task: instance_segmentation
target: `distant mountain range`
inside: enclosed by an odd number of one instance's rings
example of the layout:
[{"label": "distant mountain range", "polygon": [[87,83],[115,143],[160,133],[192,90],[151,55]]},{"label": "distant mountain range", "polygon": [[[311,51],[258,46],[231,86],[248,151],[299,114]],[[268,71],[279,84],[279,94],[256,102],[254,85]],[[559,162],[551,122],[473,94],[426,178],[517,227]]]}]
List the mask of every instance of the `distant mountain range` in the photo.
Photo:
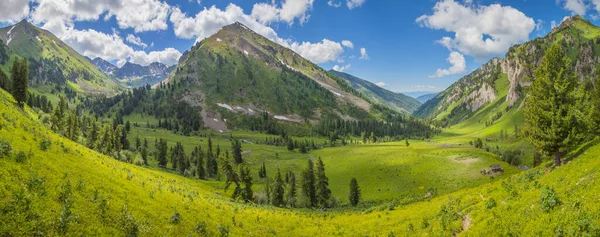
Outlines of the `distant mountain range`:
[{"label": "distant mountain range", "polygon": [[154,62],[147,66],[141,66],[141,65],[128,62],[123,65],[120,68],[101,58],[96,58],[90,61],[106,74],[115,78],[122,82],[124,84],[131,87],[137,87],[147,85],[153,85],[165,80],[167,76],[175,67],[175,66],[168,67],[162,63]]},{"label": "distant mountain range", "polygon": [[421,103],[425,103],[430,100],[434,98],[436,97],[434,96],[438,96],[436,95],[440,93],[429,93],[431,94],[427,94],[416,97],[416,101],[417,100]]},{"label": "distant mountain range", "polygon": [[[52,89],[68,87],[75,91],[96,94],[113,94],[122,88],[118,83],[103,73],[83,56],[78,53],[51,33],[35,26],[24,20],[16,24],[0,29],[0,39],[9,47],[11,56],[28,58],[29,61],[31,85],[43,92]],[[2,66],[3,70],[8,70],[10,62]]]},{"label": "distant mountain range", "polygon": [[399,112],[407,113],[409,114],[416,110],[421,104],[419,101],[414,98],[405,95],[401,93],[395,93],[380,87],[370,82],[365,80],[346,73],[330,70],[330,73],[340,77],[345,80],[349,82],[352,87],[374,101],[380,103],[389,107]]}]

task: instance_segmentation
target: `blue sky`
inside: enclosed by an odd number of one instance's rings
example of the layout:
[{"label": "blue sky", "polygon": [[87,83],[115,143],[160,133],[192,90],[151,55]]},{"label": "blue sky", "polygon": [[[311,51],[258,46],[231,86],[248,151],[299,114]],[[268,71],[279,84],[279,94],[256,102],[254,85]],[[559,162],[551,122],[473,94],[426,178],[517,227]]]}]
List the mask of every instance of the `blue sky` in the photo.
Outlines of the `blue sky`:
[{"label": "blue sky", "polygon": [[260,1],[238,0],[131,0],[127,1],[107,0],[88,1],[84,0],[15,0],[0,2],[0,24],[6,26],[24,19],[51,31],[82,54],[91,57],[101,57],[119,65],[128,61],[145,65],[157,60],[169,65],[176,63],[179,56],[196,42],[214,33],[224,25],[239,21],[261,34],[292,49],[326,69],[335,68],[379,84],[390,90],[402,92],[417,91],[440,91],[495,56],[503,56],[510,46],[548,33],[554,25],[559,24],[567,16],[579,14],[597,24],[600,0],[479,0],[400,0],[396,1],[354,0],[270,0]]}]

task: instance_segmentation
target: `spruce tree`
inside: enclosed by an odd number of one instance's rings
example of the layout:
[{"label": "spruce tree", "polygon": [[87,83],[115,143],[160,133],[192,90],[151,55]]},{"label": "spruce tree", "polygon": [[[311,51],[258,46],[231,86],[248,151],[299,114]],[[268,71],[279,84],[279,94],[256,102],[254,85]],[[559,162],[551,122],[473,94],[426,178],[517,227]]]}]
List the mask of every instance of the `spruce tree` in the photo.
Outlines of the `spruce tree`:
[{"label": "spruce tree", "polygon": [[293,140],[290,138],[289,138],[287,142],[287,148],[289,151],[293,151],[295,147],[294,144]]},{"label": "spruce tree", "polygon": [[240,141],[236,139],[233,139],[232,144],[233,157],[236,164],[239,164],[243,163],[242,156],[242,149]]},{"label": "spruce tree", "polygon": [[11,89],[10,83],[8,79],[8,77],[1,69],[0,72],[0,89],[2,89],[8,92],[10,92],[10,87]]},{"label": "spruce tree", "polygon": [[526,99],[525,110],[525,130],[528,137],[534,147],[545,156],[554,157],[555,163],[558,166],[562,164],[562,156],[582,139],[586,128],[584,121],[581,120],[583,113],[577,104],[578,98],[576,91],[579,85],[577,76],[571,66],[571,61],[562,49],[559,43],[552,45],[547,51],[535,73],[535,79],[531,85],[529,95]]},{"label": "spruce tree", "polygon": [[64,121],[66,112],[68,108],[67,107],[68,105],[66,100],[64,96],[60,96],[58,105],[55,109],[52,116],[52,124],[51,129],[56,132],[61,132],[63,129]]},{"label": "spruce tree", "polygon": [[272,205],[279,207],[280,207],[284,205],[284,193],[285,191],[284,186],[284,182],[281,175],[279,167],[278,169],[275,178],[274,177],[273,190]]},{"label": "spruce tree", "polygon": [[361,197],[360,188],[356,179],[357,178],[352,178],[350,184],[349,201],[352,206],[356,206],[359,202]]},{"label": "spruce tree", "polygon": [[157,150],[157,156],[159,164],[159,167],[166,168],[167,164],[167,153],[168,147],[167,142],[166,140],[161,138],[158,143]]},{"label": "spruce tree", "polygon": [[331,196],[331,192],[329,188],[328,187],[328,179],[325,173],[325,168],[321,158],[319,158],[317,162],[316,169],[316,187],[315,185],[318,200],[318,204],[322,207],[326,207],[328,206],[328,202]]},{"label": "spruce tree", "polygon": [[252,180],[253,180],[251,175],[250,174],[250,169],[246,166],[241,166],[239,167],[240,171],[240,180],[244,185],[242,192],[242,199],[247,203],[253,200]]},{"label": "spruce tree", "polygon": [[12,76],[12,94],[14,98],[17,102],[20,107],[24,106],[28,99],[28,84],[29,80],[28,78],[29,74],[28,61],[25,57],[24,59],[19,59],[15,61],[13,65],[11,70]]},{"label": "spruce tree", "polygon": [[88,148],[93,149],[95,149],[94,144],[98,138],[98,125],[95,123],[97,122],[92,121],[92,125],[91,130],[87,139],[87,144]]},{"label": "spruce tree", "polygon": [[287,195],[287,202],[290,207],[296,207],[296,199],[297,187],[295,175],[294,173],[290,171],[289,174],[288,188]]},{"label": "spruce tree", "polygon": [[235,186],[234,192],[233,192],[231,197],[232,199],[236,199],[240,197],[241,196],[243,191],[239,183],[240,179],[238,175],[233,168],[230,163],[228,159],[222,159],[220,163],[221,165],[221,170],[225,176],[226,180],[224,190],[227,190],[233,183]]},{"label": "spruce tree", "polygon": [[196,148],[196,162],[197,174],[200,179],[206,179],[206,172],[204,166],[204,154],[201,147],[200,146]]},{"label": "spruce tree", "polygon": [[313,161],[309,159],[307,168],[302,172],[302,191],[305,197],[307,198],[309,207],[315,207],[317,204],[317,196],[315,188],[315,180],[314,165]]}]

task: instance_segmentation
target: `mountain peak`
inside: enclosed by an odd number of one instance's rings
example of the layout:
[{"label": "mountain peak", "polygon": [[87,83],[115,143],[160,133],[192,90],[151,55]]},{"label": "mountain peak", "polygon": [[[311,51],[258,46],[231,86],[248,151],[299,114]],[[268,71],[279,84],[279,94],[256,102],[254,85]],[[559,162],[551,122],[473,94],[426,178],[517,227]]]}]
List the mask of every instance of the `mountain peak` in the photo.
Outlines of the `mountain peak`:
[{"label": "mountain peak", "polygon": [[595,28],[598,28],[590,22],[579,15],[574,15],[563,20],[563,22],[552,30],[551,34],[562,31],[563,30],[571,28],[583,29],[585,27],[591,26]]}]

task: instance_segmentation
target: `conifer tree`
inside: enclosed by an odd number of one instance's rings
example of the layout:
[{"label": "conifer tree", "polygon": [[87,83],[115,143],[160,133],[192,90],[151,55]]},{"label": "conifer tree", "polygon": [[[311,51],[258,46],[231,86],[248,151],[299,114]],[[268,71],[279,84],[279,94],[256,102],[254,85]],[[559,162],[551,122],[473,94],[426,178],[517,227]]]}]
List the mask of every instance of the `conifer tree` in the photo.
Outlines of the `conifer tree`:
[{"label": "conifer tree", "polygon": [[28,58],[23,58],[15,61],[13,65],[11,70],[12,76],[12,94],[14,98],[17,102],[20,107],[24,106],[28,99],[28,85],[29,81],[28,77],[29,75]]},{"label": "conifer tree", "polygon": [[315,188],[315,180],[314,165],[313,161],[309,159],[307,168],[302,172],[302,191],[305,197],[307,198],[309,207],[313,207],[317,205],[318,199],[317,201],[317,196]]},{"label": "conifer tree", "polygon": [[202,150],[201,146],[200,146],[196,148],[196,165],[198,177],[201,179],[206,179],[206,172],[204,168],[204,154]]},{"label": "conifer tree", "polygon": [[141,155],[144,162],[144,165],[148,165],[148,152],[147,148],[143,147],[141,149]]},{"label": "conifer tree", "polygon": [[584,122],[579,119],[584,117],[580,107],[577,104],[578,98],[578,93],[575,93],[579,85],[577,76],[571,66],[571,61],[562,49],[561,45],[557,43],[552,45],[547,51],[535,73],[535,79],[530,88],[530,93],[526,100],[525,111],[525,130],[533,146],[540,152],[546,156],[553,157],[557,166],[562,165],[562,156],[574,145],[583,138],[586,127]]},{"label": "conifer tree", "polygon": [[158,143],[157,150],[157,156],[159,164],[160,167],[165,168],[166,168],[167,164],[167,153],[168,147],[167,142],[166,140],[161,138]]},{"label": "conifer tree", "polygon": [[317,162],[316,169],[316,183],[315,187],[317,195],[318,200],[318,204],[322,207],[327,207],[328,203],[329,200],[331,196],[331,192],[329,188],[328,187],[328,179],[325,173],[325,168],[321,158],[319,158]]},{"label": "conifer tree", "polygon": [[98,125],[95,123],[97,122],[92,121],[92,126],[89,134],[87,140],[87,144],[88,148],[93,149],[95,149],[94,144],[98,138]]},{"label": "conifer tree", "polygon": [[240,141],[236,139],[233,139],[232,144],[233,157],[236,164],[239,164],[243,163],[242,156],[242,149]]},{"label": "conifer tree", "polygon": [[293,140],[290,138],[289,138],[287,142],[287,148],[289,151],[293,151],[295,147],[294,144]]},{"label": "conifer tree", "polygon": [[60,132],[62,131],[64,126],[63,126],[68,104],[65,98],[66,97],[60,96],[58,106],[56,107],[52,116],[52,124],[51,129],[55,132]]},{"label": "conifer tree", "polygon": [[361,197],[360,188],[356,179],[357,178],[352,178],[350,184],[349,201],[352,206],[356,206],[359,202]]},{"label": "conifer tree", "polygon": [[0,89],[2,89],[8,92],[10,92],[10,87],[11,87],[9,82],[8,77],[1,69],[0,71]]},{"label": "conifer tree", "polygon": [[287,197],[287,202],[290,207],[296,207],[296,201],[297,185],[295,175],[292,171],[290,171],[288,176],[289,176],[288,186]]},{"label": "conifer tree", "polygon": [[272,205],[279,207],[280,207],[284,205],[284,193],[285,191],[284,184],[280,171],[279,167],[278,169],[275,178],[274,177],[273,190]]},{"label": "conifer tree", "polygon": [[244,186],[242,192],[242,200],[247,203],[253,200],[252,180],[253,180],[251,175],[250,174],[250,169],[246,166],[240,166],[239,169],[240,177],[240,181]]},{"label": "conifer tree", "polygon": [[242,194],[243,190],[240,185],[240,178],[231,165],[228,159],[222,158],[221,162],[221,170],[225,176],[226,180],[224,190],[227,190],[232,184],[236,185],[233,193],[232,194],[231,199],[235,199],[239,198]]}]

